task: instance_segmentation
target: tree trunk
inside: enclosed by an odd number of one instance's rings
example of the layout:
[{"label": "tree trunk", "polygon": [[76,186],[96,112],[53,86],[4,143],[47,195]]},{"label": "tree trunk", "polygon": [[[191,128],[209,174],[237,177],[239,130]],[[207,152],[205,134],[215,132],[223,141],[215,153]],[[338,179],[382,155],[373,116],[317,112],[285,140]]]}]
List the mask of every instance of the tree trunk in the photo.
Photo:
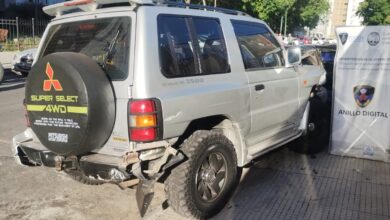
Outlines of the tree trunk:
[{"label": "tree trunk", "polygon": [[206,0],[203,0],[203,5],[206,6],[207,4],[206,5]]}]

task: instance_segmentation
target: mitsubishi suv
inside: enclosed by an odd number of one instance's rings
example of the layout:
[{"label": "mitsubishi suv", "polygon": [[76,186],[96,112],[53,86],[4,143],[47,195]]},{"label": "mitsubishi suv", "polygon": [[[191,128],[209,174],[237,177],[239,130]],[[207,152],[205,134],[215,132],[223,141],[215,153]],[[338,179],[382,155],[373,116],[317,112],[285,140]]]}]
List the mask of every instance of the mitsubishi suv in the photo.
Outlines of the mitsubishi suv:
[{"label": "mitsubishi suv", "polygon": [[292,47],[287,49],[279,42],[267,24],[242,12],[226,9],[165,1],[141,0],[75,0],[48,6],[43,9],[45,13],[55,17],[48,26],[39,45],[34,63],[27,80],[24,100],[28,129],[13,138],[16,159],[20,164],[32,166],[40,165],[52,167],[69,175],[86,184],[114,183],[123,188],[136,187],[136,196],[141,215],[145,214],[154,194],[154,186],[157,181],[164,182],[168,204],[179,214],[192,218],[207,218],[219,212],[230,198],[242,168],[258,157],[293,140],[297,140],[309,134],[307,127],[316,128],[310,118],[310,102],[324,73],[323,68],[302,65],[300,48]]}]

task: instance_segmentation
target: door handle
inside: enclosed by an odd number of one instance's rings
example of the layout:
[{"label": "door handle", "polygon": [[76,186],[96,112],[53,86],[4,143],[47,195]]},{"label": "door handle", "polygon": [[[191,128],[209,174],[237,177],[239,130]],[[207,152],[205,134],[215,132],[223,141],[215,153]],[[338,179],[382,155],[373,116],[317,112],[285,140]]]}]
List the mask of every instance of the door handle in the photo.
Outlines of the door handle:
[{"label": "door handle", "polygon": [[265,89],[265,86],[262,84],[258,84],[260,85],[255,85],[255,90],[257,91],[261,91]]}]

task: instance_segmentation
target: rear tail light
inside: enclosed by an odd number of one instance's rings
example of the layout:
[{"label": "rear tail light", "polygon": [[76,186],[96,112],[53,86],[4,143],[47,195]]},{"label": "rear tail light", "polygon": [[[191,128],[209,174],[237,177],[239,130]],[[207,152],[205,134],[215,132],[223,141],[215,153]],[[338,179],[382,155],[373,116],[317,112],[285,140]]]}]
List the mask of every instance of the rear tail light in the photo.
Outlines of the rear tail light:
[{"label": "rear tail light", "polygon": [[138,142],[150,142],[155,141],[161,139],[162,135],[162,118],[161,105],[159,100],[155,99],[147,99],[143,100],[129,100],[129,113],[128,117],[129,129],[129,136],[131,141]]},{"label": "rear tail light", "polygon": [[80,1],[74,1],[66,2],[65,1],[64,6],[70,7],[68,6],[76,6],[89,4],[93,2],[93,0],[78,0]]}]

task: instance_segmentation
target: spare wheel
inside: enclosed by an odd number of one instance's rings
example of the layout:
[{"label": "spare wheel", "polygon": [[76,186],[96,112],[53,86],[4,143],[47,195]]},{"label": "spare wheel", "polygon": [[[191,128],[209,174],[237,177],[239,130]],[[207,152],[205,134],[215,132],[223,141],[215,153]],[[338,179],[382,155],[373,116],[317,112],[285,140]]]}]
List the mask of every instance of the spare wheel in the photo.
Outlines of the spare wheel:
[{"label": "spare wheel", "polygon": [[26,87],[26,106],[30,122],[32,129],[43,145],[48,149],[60,155],[66,156],[84,154],[92,150],[103,146],[110,136],[112,131],[115,119],[115,104],[114,93],[110,81],[105,73],[98,64],[86,55],[75,53],[63,52],[48,55],[39,60],[32,68],[27,80]]}]

